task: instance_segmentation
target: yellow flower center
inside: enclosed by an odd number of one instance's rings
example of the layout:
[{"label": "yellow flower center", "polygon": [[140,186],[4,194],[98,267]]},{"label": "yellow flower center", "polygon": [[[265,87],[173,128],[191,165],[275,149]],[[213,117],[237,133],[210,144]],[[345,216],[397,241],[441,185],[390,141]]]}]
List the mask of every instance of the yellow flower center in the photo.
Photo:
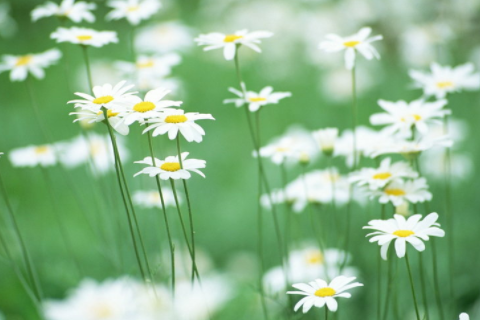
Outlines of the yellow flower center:
[{"label": "yellow flower center", "polygon": [[106,304],[101,304],[103,305],[94,306],[92,309],[95,318],[100,319],[107,319],[112,317],[113,316],[113,312],[111,308],[111,307]]},{"label": "yellow flower center", "polygon": [[267,99],[263,97],[253,97],[248,99],[250,100],[248,101],[253,102],[259,102],[266,101]]},{"label": "yellow flower center", "polygon": [[316,265],[318,264],[322,264],[324,260],[324,258],[320,251],[315,251],[307,254],[307,259],[306,259],[308,264]]},{"label": "yellow flower center", "polygon": [[374,175],[373,174],[373,179],[384,180],[385,180],[391,177],[392,175],[392,174],[388,172],[384,172],[382,173],[378,173]]},{"label": "yellow flower center", "polygon": [[49,149],[48,146],[39,146],[35,148],[35,153],[38,155],[47,153]]},{"label": "yellow flower center", "polygon": [[414,232],[410,230],[398,230],[394,232],[393,233],[393,234],[399,237],[404,237],[402,238],[408,237],[414,234]]},{"label": "yellow flower center", "polygon": [[289,148],[283,147],[278,147],[274,150],[278,152],[285,152],[289,151]]},{"label": "yellow flower center", "polygon": [[347,41],[343,43],[344,46],[353,48],[354,47],[358,45],[359,43],[360,45],[360,41]]},{"label": "yellow flower center", "polygon": [[243,38],[243,36],[237,35],[226,35],[223,41],[229,43],[234,42],[239,39]]},{"label": "yellow flower center", "polygon": [[445,89],[453,87],[454,85],[452,81],[441,81],[436,83],[437,87],[441,89]]},{"label": "yellow flower center", "polygon": [[106,104],[114,100],[114,97],[108,95],[106,96],[98,97],[92,101],[93,103],[101,105],[102,104]]},{"label": "yellow flower center", "polygon": [[22,56],[17,59],[16,66],[23,66],[29,64],[32,59],[32,56],[28,55],[24,56]]},{"label": "yellow flower center", "polygon": [[402,196],[406,194],[404,190],[400,189],[387,189],[383,191],[388,195],[397,196]]},{"label": "yellow flower center", "polygon": [[90,35],[79,35],[75,37],[80,41],[84,41],[91,40],[92,38],[92,36]]},{"label": "yellow flower center", "polygon": [[160,170],[161,169],[165,171],[173,172],[177,171],[181,169],[180,163],[176,162],[166,162],[160,166]]},{"label": "yellow flower center", "polygon": [[[117,116],[119,114],[118,112],[114,112],[110,109],[108,109],[107,112],[107,117],[109,118]],[[99,111],[98,113],[97,111],[97,115],[102,115],[103,113],[103,111]]]},{"label": "yellow flower center", "polygon": [[144,62],[139,62],[136,64],[137,68],[141,69],[150,68],[154,66],[154,61],[152,60],[148,60]]},{"label": "yellow flower center", "polygon": [[[103,146],[102,144],[97,142],[92,142],[90,146],[90,152],[92,156],[96,156],[96,155],[100,154],[101,151]],[[107,112],[108,114],[108,111]]]},{"label": "yellow flower center", "polygon": [[423,118],[419,115],[417,114],[415,114],[411,116],[413,117],[415,121],[419,121]]},{"label": "yellow flower center", "polygon": [[132,6],[128,7],[127,11],[130,12],[134,12],[138,10],[139,10],[139,6]]},{"label": "yellow flower center", "polygon": [[145,101],[143,102],[137,103],[133,108],[134,111],[142,113],[155,109],[155,104],[151,102]]},{"label": "yellow flower center", "polygon": [[187,121],[188,120],[186,116],[184,115],[171,115],[166,117],[165,120],[166,123],[182,123]]},{"label": "yellow flower center", "polygon": [[315,296],[320,297],[330,297],[335,295],[336,293],[336,292],[333,288],[327,287],[319,289],[314,293]]}]

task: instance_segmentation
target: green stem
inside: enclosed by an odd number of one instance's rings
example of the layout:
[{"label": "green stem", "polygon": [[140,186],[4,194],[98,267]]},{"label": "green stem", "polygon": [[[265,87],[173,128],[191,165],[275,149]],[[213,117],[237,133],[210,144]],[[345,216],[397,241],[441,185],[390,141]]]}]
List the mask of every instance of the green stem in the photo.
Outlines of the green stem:
[{"label": "green stem", "polygon": [[93,88],[93,84],[91,71],[89,58],[88,53],[88,49],[86,45],[81,45],[82,50],[83,52],[85,63],[87,75],[87,78],[90,90]]},{"label": "green stem", "polygon": [[424,270],[422,253],[420,251],[419,253],[419,265],[421,288],[422,298],[425,310],[425,318],[423,319],[429,320],[429,312],[427,294],[426,283],[425,279],[426,279]]},{"label": "green stem", "polygon": [[432,264],[434,283],[435,295],[436,303],[438,310],[439,315],[441,320],[445,320],[443,307],[442,300],[440,294],[441,290],[438,279],[439,279],[438,275],[437,258],[437,252],[435,239],[431,239],[432,247]]},{"label": "green stem", "polygon": [[414,285],[413,278],[408,257],[408,253],[405,253],[405,257],[406,265],[409,277],[410,284],[411,288],[414,305],[416,314],[417,320],[421,320],[416,296],[415,291]]},{"label": "green stem", "polygon": [[325,320],[328,320],[329,313],[328,308],[325,304],[324,309],[325,307]]},{"label": "green stem", "polygon": [[356,69],[357,68],[353,67],[351,72],[352,86],[352,123],[353,145],[353,170],[354,172],[357,168],[358,164],[357,153],[358,152],[357,147],[357,140],[356,129],[358,120],[357,119],[357,99],[356,78]]}]

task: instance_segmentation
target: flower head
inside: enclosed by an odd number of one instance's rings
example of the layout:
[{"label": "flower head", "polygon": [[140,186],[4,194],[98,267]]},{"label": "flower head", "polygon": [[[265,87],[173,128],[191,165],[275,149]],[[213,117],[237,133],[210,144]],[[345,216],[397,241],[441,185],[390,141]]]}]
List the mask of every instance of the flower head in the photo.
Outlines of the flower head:
[{"label": "flower head", "polygon": [[[162,208],[162,203],[161,199],[160,194],[157,190],[152,190],[150,191],[136,191],[133,195],[133,199],[134,203],[142,207],[148,208],[152,208],[154,207],[158,208]],[[163,199],[165,206],[175,206],[175,201],[173,192],[170,188],[162,187],[162,193]],[[181,199],[179,199],[179,200],[181,204]]]},{"label": "flower head", "polygon": [[67,18],[71,20],[76,23],[78,23],[84,20],[88,22],[95,22],[95,17],[91,11],[97,7],[94,3],[89,3],[82,1],[75,2],[75,0],[63,0],[60,5],[50,1],[36,7],[31,13],[32,21],[36,21],[42,18],[54,16],[61,18]]},{"label": "flower head", "polygon": [[52,145],[42,145],[34,146],[32,145],[25,147],[11,150],[8,154],[10,161],[14,167],[30,167],[39,166],[46,167],[55,165],[57,162],[56,150],[56,146]]},{"label": "flower head", "polygon": [[426,73],[412,69],[409,73],[410,77],[415,81],[415,86],[423,89],[425,96],[434,96],[438,99],[442,99],[446,97],[448,93],[458,92],[464,90],[478,90],[480,87],[480,73],[474,73],[474,65],[469,63],[455,67],[446,66],[442,66],[436,63],[431,63],[431,73]]},{"label": "flower head", "polygon": [[324,51],[329,52],[337,52],[345,50],[345,64],[347,69],[352,69],[355,65],[355,57],[357,51],[369,60],[375,58],[379,59],[380,56],[376,49],[371,44],[372,42],[384,39],[381,35],[374,36],[369,38],[372,29],[367,27],[361,29],[355,34],[345,37],[341,37],[334,34],[330,34],[325,37],[327,40],[320,43],[319,48]]},{"label": "flower head", "polygon": [[438,213],[431,213],[421,220],[422,216],[418,214],[412,216],[407,219],[401,215],[395,214],[394,218],[386,220],[373,220],[369,222],[369,226],[362,227],[365,229],[372,229],[376,231],[367,235],[367,237],[372,236],[369,241],[378,243],[381,247],[381,255],[384,260],[387,260],[387,254],[390,243],[395,240],[396,255],[400,258],[404,257],[406,252],[406,243],[410,243],[416,250],[421,252],[425,250],[425,246],[423,241],[428,241],[430,236],[444,237],[445,233],[436,222],[438,218]]},{"label": "flower head", "polygon": [[169,53],[171,54],[159,55],[139,55],[136,62],[118,61],[115,63],[115,67],[124,75],[129,77],[138,79],[137,83],[153,82],[157,81],[163,77],[170,75],[174,66],[178,65],[181,61],[181,56],[175,53]]},{"label": "flower head", "polygon": [[465,313],[461,313],[459,316],[459,320],[470,320],[470,319],[469,315]]},{"label": "flower head", "polygon": [[320,148],[320,149],[325,155],[329,156],[333,155],[333,154],[335,147],[335,143],[338,136],[338,129],[336,128],[324,128],[326,129],[322,129],[312,132],[312,134],[315,140],[318,144]]},{"label": "flower head", "polygon": [[149,125],[143,132],[144,133],[153,129],[153,136],[162,135],[167,133],[170,140],[176,139],[179,131],[188,142],[201,142],[206,132],[194,121],[208,119],[215,120],[211,114],[190,113],[186,113],[182,110],[177,110],[167,109],[156,118],[149,119],[145,122]]},{"label": "flower head", "polygon": [[118,43],[117,33],[113,31],[97,31],[92,29],[75,27],[67,28],[59,27],[56,31],[52,33],[50,37],[58,42],[69,42],[74,44],[78,44],[86,46],[102,47],[103,46],[110,43]]},{"label": "flower head", "polygon": [[313,306],[320,308],[327,306],[329,310],[333,312],[337,311],[338,304],[335,298],[350,298],[351,294],[346,291],[355,287],[363,286],[363,284],[357,282],[351,283],[357,278],[353,277],[337,276],[329,283],[320,279],[313,281],[308,284],[302,283],[295,284],[291,286],[301,291],[290,291],[286,294],[296,294],[305,296],[293,307],[295,312],[303,306],[302,312],[304,313],[308,312]]},{"label": "flower head", "polygon": [[161,4],[159,0],[114,0],[108,2],[108,6],[114,9],[106,15],[107,20],[118,20],[124,18],[132,25],[138,25],[141,21],[149,18],[153,15],[157,13],[161,7]]},{"label": "flower head", "polygon": [[43,69],[58,62],[62,55],[58,49],[51,49],[42,53],[34,54],[28,54],[20,56],[4,55],[1,63],[0,64],[0,73],[4,71],[10,71],[10,81],[22,81],[26,79],[29,72],[35,77],[39,79],[44,79],[45,73]]},{"label": "flower head", "polygon": [[160,160],[156,158],[153,159],[149,157],[144,158],[144,160],[134,162],[148,165],[147,167],[134,175],[135,176],[142,174],[148,174],[151,178],[158,175],[162,180],[175,179],[173,180],[182,179],[189,179],[191,176],[190,171],[205,177],[205,176],[202,172],[198,170],[206,167],[206,161],[194,159],[186,159],[189,153],[184,151],[181,155],[181,164],[178,156],[169,156],[164,160]]},{"label": "flower head", "polygon": [[371,192],[372,197],[379,196],[379,203],[386,203],[391,202],[394,206],[398,206],[406,202],[415,203],[429,201],[432,199],[432,194],[428,190],[428,185],[425,178],[420,178],[412,180],[396,180],[386,185],[383,189]]},{"label": "flower head", "polygon": [[261,39],[273,36],[273,33],[266,31],[260,31],[248,32],[248,30],[241,30],[231,34],[225,34],[216,32],[207,34],[202,34],[197,38],[195,40],[198,45],[205,46],[204,51],[223,48],[224,56],[226,60],[233,60],[236,54],[237,46],[244,45],[252,49],[257,52],[261,52],[261,49],[256,45],[261,43]]},{"label": "flower head", "polygon": [[233,93],[240,98],[228,99],[224,100],[224,103],[234,103],[236,107],[242,107],[246,102],[249,106],[249,110],[252,112],[258,111],[261,107],[270,104],[277,104],[281,99],[292,96],[290,92],[273,92],[273,88],[269,86],[264,88],[258,93],[251,91],[246,91],[243,82],[242,84],[243,88],[242,88],[245,92],[245,97],[243,92],[233,88],[229,88],[229,91]]}]

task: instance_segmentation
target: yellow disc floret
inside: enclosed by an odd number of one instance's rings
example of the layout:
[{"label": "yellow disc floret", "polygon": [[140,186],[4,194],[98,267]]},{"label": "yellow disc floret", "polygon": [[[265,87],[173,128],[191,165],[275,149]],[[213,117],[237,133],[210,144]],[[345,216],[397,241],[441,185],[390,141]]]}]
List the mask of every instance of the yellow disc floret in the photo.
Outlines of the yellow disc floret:
[{"label": "yellow disc floret", "polygon": [[252,102],[262,102],[267,100],[266,98],[262,97],[253,97],[249,98],[249,101]]},{"label": "yellow disc floret", "polygon": [[308,252],[306,259],[308,264],[312,264],[316,265],[318,264],[322,264],[324,260],[324,258],[321,252],[319,251]]},{"label": "yellow disc floret", "polygon": [[79,35],[75,37],[80,41],[85,41],[90,40],[92,39],[92,35]]},{"label": "yellow disc floret", "polygon": [[234,42],[239,39],[243,38],[243,36],[237,35],[226,35],[223,41],[229,43]]},{"label": "yellow disc floret", "polygon": [[403,189],[399,189],[394,188],[390,189],[386,189],[384,190],[385,194],[395,196],[402,196],[406,194],[406,193]]},{"label": "yellow disc floret", "polygon": [[402,238],[408,237],[414,234],[414,232],[410,230],[398,230],[394,232],[393,233],[393,234],[399,237],[404,237]]},{"label": "yellow disc floret", "polygon": [[382,173],[378,173],[374,175],[373,174],[373,179],[381,180],[385,180],[391,177],[392,175],[392,174],[388,172],[384,172]]},{"label": "yellow disc floret", "polygon": [[319,289],[314,293],[315,296],[320,297],[330,297],[335,295],[336,293],[336,292],[333,288],[327,287]]},{"label": "yellow disc floret", "polygon": [[154,62],[154,61],[150,59],[151,60],[148,60],[144,62],[139,62],[136,64],[137,68],[142,69],[149,68],[153,67],[155,63]]},{"label": "yellow disc floret", "polygon": [[[110,109],[108,109],[107,112],[107,116],[108,118],[117,116],[119,114],[118,112],[114,112]],[[102,115],[103,113],[103,111],[99,111],[98,113],[97,111],[97,115]]]},{"label": "yellow disc floret", "polygon": [[452,81],[441,81],[436,83],[437,87],[441,89],[445,89],[454,87],[454,85]]},{"label": "yellow disc floret", "polygon": [[114,97],[113,97],[109,95],[105,96],[99,97],[93,100],[92,102],[96,104],[106,104],[114,100]]},{"label": "yellow disc floret", "polygon": [[166,117],[165,120],[166,123],[182,123],[187,121],[188,120],[186,116],[184,115],[171,115]]},{"label": "yellow disc floret", "polygon": [[137,112],[144,113],[151,110],[155,109],[155,104],[151,102],[145,101],[143,102],[137,103],[133,108],[133,110]]},{"label": "yellow disc floret", "polygon": [[39,155],[42,154],[44,154],[48,152],[49,148],[48,146],[39,146],[35,148],[35,153]]},{"label": "yellow disc floret", "polygon": [[358,45],[359,43],[360,45],[360,41],[347,41],[343,43],[344,46],[353,48],[354,47]]},{"label": "yellow disc floret", "polygon": [[165,171],[173,172],[177,171],[181,169],[180,163],[176,162],[165,162],[160,166],[160,170],[161,169]]},{"label": "yellow disc floret", "polygon": [[32,57],[33,56],[28,55],[24,56],[18,57],[17,62],[16,60],[15,66],[22,66],[26,65],[30,63],[32,59]]}]

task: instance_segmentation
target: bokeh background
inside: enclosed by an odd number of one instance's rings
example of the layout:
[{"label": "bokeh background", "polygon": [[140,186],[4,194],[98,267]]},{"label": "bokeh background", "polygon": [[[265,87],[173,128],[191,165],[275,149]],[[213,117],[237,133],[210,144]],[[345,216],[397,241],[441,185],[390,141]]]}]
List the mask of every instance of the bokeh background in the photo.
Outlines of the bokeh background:
[{"label": "bokeh background", "polygon": [[[207,133],[203,143],[182,144],[192,157],[207,160],[206,179],[195,177],[189,181],[197,229],[197,242],[219,272],[224,273],[236,283],[232,299],[215,315],[214,319],[257,319],[261,316],[254,284],[258,266],[255,258],[256,242],[256,165],[243,111],[221,102],[232,95],[226,89],[238,86],[233,63],[224,60],[220,51],[204,52],[194,45],[193,38],[202,33],[217,31],[226,33],[243,28],[273,31],[275,36],[263,42],[261,55],[245,49],[240,50],[244,79],[251,90],[259,90],[269,84],[279,91],[292,91],[292,97],[261,111],[261,141],[267,141],[296,125],[312,130],[335,126],[342,130],[350,127],[350,73],[344,69],[342,55],[328,55],[318,50],[318,44],[326,33],[352,34],[365,25],[384,36],[384,41],[376,43],[382,57],[380,61],[358,60],[359,123],[367,126],[370,114],[380,111],[376,100],[412,100],[420,97],[421,91],[413,88],[408,72],[411,68],[426,70],[433,61],[452,66],[470,61],[480,68],[480,2],[475,0],[416,1],[344,0],[180,0],[163,2],[164,8],[149,21],[141,24],[136,31],[138,35],[147,26],[164,27],[155,35],[165,40],[165,51],[174,50],[182,56],[182,63],[174,68],[169,78],[179,82],[173,97],[184,101],[184,110],[213,114],[216,120],[202,123]],[[138,277],[128,236],[120,200],[113,170],[96,180],[83,166],[65,172],[59,168],[13,168],[7,157],[1,157],[0,169],[21,228],[36,265],[47,298],[61,298],[84,277],[100,280],[128,274]],[[53,18],[31,23],[30,12],[40,1],[17,0],[0,2],[0,54],[20,55],[39,52],[55,47],[64,53],[61,63],[47,69],[45,80],[33,80],[36,100],[41,110],[41,117],[55,141],[69,140],[79,135],[80,129],[69,114],[73,108],[65,102],[74,98],[73,92],[88,90],[80,47],[69,44],[57,44],[48,37],[60,24]],[[480,95],[477,91],[451,95],[448,106],[461,127],[462,139],[454,145],[454,153],[468,157],[467,164],[453,164],[453,213],[455,217],[455,298],[443,293],[446,302],[456,306],[448,315],[457,317],[460,310],[470,310],[472,318],[480,317],[480,282],[479,267],[480,185],[477,174],[480,151],[478,124],[480,117]],[[11,83],[6,72],[0,75],[0,151],[7,153],[12,149],[46,143],[31,108],[24,82]],[[380,211],[378,205],[371,203],[365,207],[355,206],[352,218],[352,264],[360,269],[360,281],[366,284],[350,302],[341,304],[343,319],[368,319],[375,311],[374,299],[375,277],[373,266],[378,252],[377,246],[369,244],[361,227]],[[90,50],[95,83],[116,82],[122,78],[113,67],[113,61],[131,61],[130,39],[131,27],[124,20],[109,22],[104,19],[108,9],[103,1],[97,1],[96,22],[85,26],[100,30],[116,30],[121,42]],[[35,319],[34,309],[5,259],[0,259],[0,309],[7,319]],[[138,213],[147,238],[148,250],[159,270],[163,267],[160,257],[167,247],[158,209],[139,209]],[[140,168],[132,162],[146,157],[149,149],[136,127],[125,140],[130,156],[124,161],[131,189],[154,189],[154,181],[145,177],[132,177]],[[445,208],[444,181],[435,174],[428,176],[433,196],[432,211],[442,212]],[[278,265],[274,232],[270,223],[266,223],[267,267]],[[11,249],[19,256],[2,201],[0,205],[1,229],[10,241]],[[70,248],[80,265],[79,272],[60,237],[56,215],[60,216],[70,243]],[[119,252],[122,262],[121,270],[114,268],[102,250]],[[281,187],[280,172],[276,166],[267,163],[270,178],[274,186]],[[163,155],[173,154],[175,145],[165,139],[157,139]],[[440,257],[442,282],[448,277],[445,256]],[[322,158],[310,164],[309,169],[326,167],[326,160]],[[108,190],[109,198],[99,207],[100,188]],[[290,181],[300,173],[300,167],[291,167],[287,172]],[[347,173],[344,159],[334,159],[341,172]],[[311,238],[311,230],[305,226],[300,232],[307,239]],[[98,125],[91,130],[105,134],[105,127]],[[437,242],[443,251],[447,241],[441,240]],[[68,82],[64,65],[68,55]],[[435,167],[435,163],[423,163],[424,168]],[[143,50],[140,41],[136,50]],[[102,240],[106,234],[108,246]],[[153,37],[150,42],[161,41]],[[362,164],[374,164],[366,160]]]}]

